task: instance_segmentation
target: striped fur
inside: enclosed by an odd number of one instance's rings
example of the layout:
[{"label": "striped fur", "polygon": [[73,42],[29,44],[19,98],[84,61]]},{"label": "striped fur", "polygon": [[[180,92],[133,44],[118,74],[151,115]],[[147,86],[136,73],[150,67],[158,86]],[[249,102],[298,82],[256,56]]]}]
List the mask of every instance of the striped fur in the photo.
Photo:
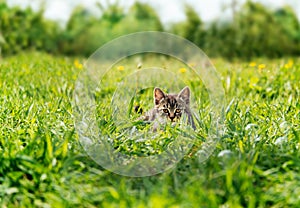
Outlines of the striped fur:
[{"label": "striped fur", "polygon": [[157,87],[154,90],[154,108],[151,110],[145,113],[143,121],[157,121],[160,123],[162,123],[168,120],[172,122],[176,122],[177,121],[181,118],[184,113],[186,114],[188,119],[188,123],[195,129],[195,127],[192,115],[190,108],[190,90],[187,86],[181,90],[178,94],[167,94]]}]

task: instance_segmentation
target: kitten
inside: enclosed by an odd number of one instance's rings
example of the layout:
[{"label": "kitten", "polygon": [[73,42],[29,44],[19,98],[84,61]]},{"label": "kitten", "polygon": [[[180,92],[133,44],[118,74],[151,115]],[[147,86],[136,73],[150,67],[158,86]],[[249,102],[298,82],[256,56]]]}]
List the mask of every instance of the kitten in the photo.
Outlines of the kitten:
[{"label": "kitten", "polygon": [[[143,118],[144,121],[155,121],[160,123],[164,123],[167,120],[174,122],[178,121],[182,116],[184,112],[187,116],[188,120],[188,124],[192,126],[193,129],[196,129],[190,108],[190,91],[189,87],[185,86],[178,94],[169,94],[164,93],[161,89],[156,87],[154,90],[154,108],[151,110],[145,113],[145,115]],[[154,123],[154,130],[158,129],[157,128],[158,123]]]}]

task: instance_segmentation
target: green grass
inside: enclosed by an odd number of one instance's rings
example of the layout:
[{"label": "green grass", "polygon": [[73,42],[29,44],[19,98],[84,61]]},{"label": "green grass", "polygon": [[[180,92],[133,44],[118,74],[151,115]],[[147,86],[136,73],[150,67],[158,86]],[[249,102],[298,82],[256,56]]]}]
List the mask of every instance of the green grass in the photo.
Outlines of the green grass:
[{"label": "green grass", "polygon": [[[272,60],[256,59],[256,66],[249,66],[249,63],[240,62],[230,63],[220,59],[213,60],[221,76],[227,99],[226,107],[225,133],[210,158],[201,164],[197,157],[197,144],[178,164],[175,168],[164,173],[149,177],[133,178],[116,175],[100,167],[83,151],[74,128],[74,119],[72,115],[72,96],[75,81],[81,71],[71,58],[55,57],[38,53],[26,53],[0,61],[0,207],[160,207],[300,207],[300,201],[300,83],[300,59],[295,59],[289,63],[289,59]],[[205,119],[198,124],[199,139],[205,137],[205,128],[208,124]],[[120,151],[126,151],[125,147],[133,147],[134,155],[139,153],[133,143],[119,143]],[[106,82],[107,94],[111,93],[113,89],[110,82]],[[205,111],[205,102],[199,112]],[[109,121],[108,116],[105,122],[99,124],[106,125]],[[160,60],[152,60],[157,66]],[[196,96],[206,96],[196,92]]]}]

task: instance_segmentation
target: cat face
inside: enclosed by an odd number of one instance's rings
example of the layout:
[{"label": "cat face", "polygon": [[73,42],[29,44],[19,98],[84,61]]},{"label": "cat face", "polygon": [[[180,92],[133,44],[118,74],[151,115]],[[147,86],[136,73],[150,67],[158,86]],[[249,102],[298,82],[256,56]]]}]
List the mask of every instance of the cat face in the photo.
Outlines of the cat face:
[{"label": "cat face", "polygon": [[159,88],[155,88],[154,91],[154,101],[155,107],[158,111],[160,116],[166,118],[172,122],[174,122],[181,118],[182,115],[189,106],[190,98],[190,91],[189,87],[185,87],[177,94],[171,94],[169,95],[165,93]]}]

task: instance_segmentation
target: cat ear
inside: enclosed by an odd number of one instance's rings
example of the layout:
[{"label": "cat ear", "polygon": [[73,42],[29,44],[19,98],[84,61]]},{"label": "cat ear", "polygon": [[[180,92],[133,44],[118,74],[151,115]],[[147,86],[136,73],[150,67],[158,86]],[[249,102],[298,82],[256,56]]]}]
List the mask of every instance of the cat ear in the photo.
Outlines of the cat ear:
[{"label": "cat ear", "polygon": [[155,88],[154,91],[154,97],[155,105],[158,105],[162,99],[166,97],[165,93],[159,88]]},{"label": "cat ear", "polygon": [[190,88],[187,86],[183,88],[178,95],[178,97],[184,101],[185,101],[186,104],[189,104],[190,100]]}]

